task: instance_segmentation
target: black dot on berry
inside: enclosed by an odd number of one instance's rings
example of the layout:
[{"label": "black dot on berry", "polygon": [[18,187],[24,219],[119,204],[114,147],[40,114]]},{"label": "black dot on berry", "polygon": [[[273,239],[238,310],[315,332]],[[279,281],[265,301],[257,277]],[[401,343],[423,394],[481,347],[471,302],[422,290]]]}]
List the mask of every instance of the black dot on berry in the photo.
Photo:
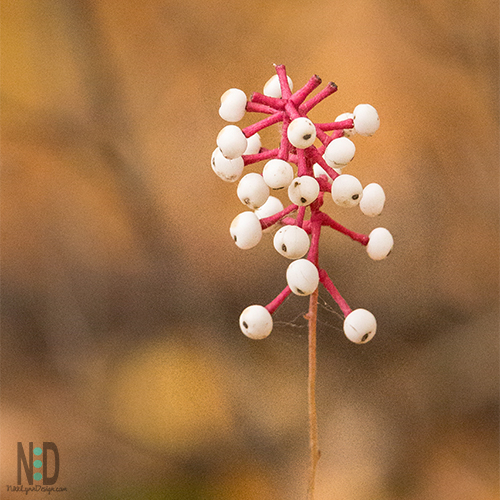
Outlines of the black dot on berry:
[{"label": "black dot on berry", "polygon": [[297,288],[296,291],[297,289],[298,294],[302,295],[306,295],[305,294],[302,290]]},{"label": "black dot on berry", "polygon": [[311,138],[312,134],[307,134],[303,136],[303,139],[307,141],[308,140]]},{"label": "black dot on berry", "polygon": [[235,234],[233,238],[235,242],[237,241],[237,237]]},{"label": "black dot on berry", "polygon": [[244,321],[243,320],[242,324],[245,329],[248,329],[248,324]]},{"label": "black dot on berry", "polygon": [[370,334],[368,333],[366,334],[362,337],[361,342],[363,342],[367,341]]},{"label": "black dot on berry", "polygon": [[281,244],[283,245],[281,247],[283,252],[287,252],[287,248],[285,244]]},{"label": "black dot on berry", "polygon": [[250,203],[250,198],[246,198],[243,200],[246,205],[249,205]]},{"label": "black dot on berry", "polygon": [[357,200],[359,198],[359,194],[356,194],[352,196],[353,201],[354,200]]},{"label": "black dot on berry", "polygon": [[299,181],[295,181],[294,184],[294,186],[295,188],[299,186],[300,184],[300,182]]},{"label": "black dot on berry", "polygon": [[306,203],[307,199],[303,197],[301,197],[300,200],[302,203]]}]

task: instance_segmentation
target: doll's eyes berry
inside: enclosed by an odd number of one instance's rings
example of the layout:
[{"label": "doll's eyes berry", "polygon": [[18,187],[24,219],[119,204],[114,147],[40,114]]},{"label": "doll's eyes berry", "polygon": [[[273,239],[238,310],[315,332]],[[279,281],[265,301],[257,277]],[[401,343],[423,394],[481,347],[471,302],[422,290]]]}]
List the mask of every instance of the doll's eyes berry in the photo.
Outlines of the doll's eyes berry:
[{"label": "doll's eyes berry", "polygon": [[237,188],[237,195],[241,202],[252,209],[257,209],[263,205],[267,200],[269,196],[269,188],[264,181],[263,177],[256,173],[250,173],[241,178]]},{"label": "doll's eyes berry", "polygon": [[244,117],[247,100],[245,93],[241,90],[236,88],[233,88],[226,91],[221,97],[221,104],[219,110],[219,114],[225,121],[232,122],[238,122]]},{"label": "doll's eyes berry", "polygon": [[261,206],[254,212],[257,216],[260,219],[272,216],[283,210],[283,205],[281,201],[277,198],[273,196],[269,196],[266,202]]},{"label": "doll's eyes berry", "polygon": [[308,118],[300,117],[292,121],[289,125],[287,131],[287,137],[291,144],[297,148],[303,149],[307,148],[313,144],[316,138],[316,129],[313,123]]},{"label": "doll's eyes berry", "polygon": [[248,146],[247,139],[240,128],[235,125],[228,125],[219,132],[217,139],[217,145],[224,156],[229,159],[234,159],[242,156]]},{"label": "doll's eyes berry", "polygon": [[291,183],[288,189],[288,196],[290,200],[293,203],[300,206],[305,206],[309,205],[317,199],[320,191],[320,187],[318,181],[313,177],[305,175],[307,176],[296,177]]},{"label": "doll's eyes berry", "polygon": [[384,207],[385,201],[385,194],[383,188],[379,184],[375,183],[369,183],[363,190],[363,195],[359,205],[362,212],[366,215],[370,217],[374,217],[380,215]]},{"label": "doll's eyes berry", "polygon": [[365,136],[370,136],[374,134],[378,129],[380,125],[380,120],[377,112],[375,108],[369,104],[360,104],[355,107],[353,114],[354,124],[354,129],[357,134]]},{"label": "doll's eyes berry", "polygon": [[358,205],[363,195],[363,189],[359,180],[354,176],[347,174],[341,174],[332,182],[331,192],[333,201],[338,205],[342,207],[349,208]]},{"label": "doll's eyes berry", "polygon": [[374,260],[381,260],[386,258],[392,250],[394,242],[391,234],[386,228],[380,227],[373,230],[369,235],[369,240],[366,249],[369,256]]},{"label": "doll's eyes berry", "polygon": [[351,313],[346,316],[343,327],[346,337],[351,341],[358,344],[365,343],[372,339],[376,332],[377,325],[376,320],[372,313],[362,308],[351,311]]},{"label": "doll's eyes berry", "polygon": [[240,248],[245,250],[252,248],[258,244],[262,237],[262,230],[260,222],[257,216],[253,212],[247,211],[239,214],[232,222],[230,228],[230,233],[236,245]]},{"label": "doll's eyes berry", "polygon": [[251,305],[242,312],[240,316],[240,327],[243,333],[250,338],[255,339],[262,339],[267,337],[271,332],[273,326],[273,322],[271,314],[267,310],[266,308],[260,305]]},{"label": "doll's eyes berry", "polygon": [[275,249],[283,256],[290,259],[297,259],[305,256],[309,249],[310,245],[310,240],[306,231],[300,227],[287,225],[278,230],[274,237],[274,241],[273,241]]},{"label": "doll's eyes berry", "polygon": [[227,182],[236,182],[240,177],[244,168],[244,161],[242,157],[238,157],[234,159],[227,159],[221,152],[219,148],[216,148],[212,155],[212,169],[221,179]]},{"label": "doll's eyes berry", "polygon": [[354,144],[348,137],[340,137],[330,142],[325,151],[324,158],[328,165],[332,167],[342,168],[350,162],[354,157],[356,149]]},{"label": "doll's eyes berry", "polygon": [[319,273],[317,267],[310,261],[306,259],[299,259],[292,262],[288,267],[286,274],[287,283],[293,293],[297,295],[309,295],[315,291],[319,283]]},{"label": "doll's eyes berry", "polygon": [[265,182],[271,189],[278,190],[288,187],[294,178],[294,171],[291,164],[281,159],[272,159],[266,163],[263,169],[263,178]]}]

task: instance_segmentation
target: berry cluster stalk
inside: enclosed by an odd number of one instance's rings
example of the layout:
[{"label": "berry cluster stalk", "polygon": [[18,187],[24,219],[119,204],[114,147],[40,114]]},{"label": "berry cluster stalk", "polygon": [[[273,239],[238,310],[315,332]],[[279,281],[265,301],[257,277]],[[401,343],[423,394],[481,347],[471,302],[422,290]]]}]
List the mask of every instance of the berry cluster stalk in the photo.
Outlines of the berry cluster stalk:
[{"label": "berry cluster stalk", "polygon": [[309,427],[310,468],[308,490],[308,500],[314,500],[315,481],[317,464],[320,458],[320,454],[318,440],[318,432],[316,402],[316,331],[317,315],[318,293],[318,287],[311,295],[309,303],[309,311],[305,317],[308,321],[308,405]]},{"label": "berry cluster stalk", "polygon": [[[382,261],[390,252],[393,245],[393,238],[387,229],[378,227],[368,235],[357,233],[343,226],[322,211],[325,193],[330,193],[334,202],[342,208],[359,207],[366,216],[375,217],[381,213],[385,200],[384,190],[375,182],[364,187],[353,175],[343,174],[342,169],[354,158],[355,146],[350,139],[353,135],[370,136],[379,128],[379,118],[375,108],[368,104],[360,104],[350,113],[345,113],[332,122],[314,124],[306,115],[312,108],[337,91],[337,86],[331,82],[311,98],[306,99],[322,82],[316,74],[300,89],[292,94],[292,83],[283,65],[275,66],[276,74],[264,87],[264,93],[253,93],[248,101],[244,92],[238,89],[229,89],[221,98],[220,116],[228,122],[238,122],[248,112],[262,113],[269,116],[243,129],[230,124],[222,129],[217,138],[217,147],[212,156],[212,170],[225,181],[234,182],[240,178],[245,167],[266,160],[262,174],[249,173],[242,177],[238,185],[237,194],[240,200],[250,211],[240,213],[231,224],[230,233],[236,245],[243,249],[250,249],[260,242],[263,232],[274,226],[280,226],[274,237],[274,247],[284,257],[293,260],[286,272],[287,285],[267,306],[255,305],[247,307],[240,316],[240,327],[244,334],[253,339],[263,339],[271,333],[273,324],[272,315],[289,295],[310,296],[308,313],[304,316],[308,323],[308,400],[310,459],[308,498],[314,500],[315,478],[319,457],[316,403],[316,336],[318,289],[320,282],[338,305],[344,316],[344,334],[354,343],[363,344],[372,339],[376,331],[376,320],[372,313],[362,308],[352,310],[336,288],[325,269],[319,267],[319,244],[322,228],[329,227],[366,247],[369,258]],[[273,149],[262,148],[259,131],[278,123],[282,123],[280,146]],[[270,196],[270,190],[277,192],[286,189],[291,204],[285,207],[277,198]]]}]

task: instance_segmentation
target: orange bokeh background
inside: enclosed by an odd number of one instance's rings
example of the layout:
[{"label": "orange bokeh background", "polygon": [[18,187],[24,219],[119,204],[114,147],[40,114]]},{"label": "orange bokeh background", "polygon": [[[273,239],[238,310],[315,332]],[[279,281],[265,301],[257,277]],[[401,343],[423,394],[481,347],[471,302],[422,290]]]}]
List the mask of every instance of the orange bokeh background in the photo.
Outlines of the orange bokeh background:
[{"label": "orange bokeh background", "polygon": [[350,344],[341,333],[342,319],[326,292],[321,292],[318,337],[318,404],[321,457],[317,481],[317,499],[493,500],[498,498],[498,89],[498,4],[490,0],[347,1],[303,3],[292,0],[234,2],[185,0],[39,2],[27,0],[7,0],[1,3],[2,417],[2,499],[8,484],[16,484],[16,442],[55,441],[62,457],[59,483],[69,489],[56,498],[87,499],[305,499],[308,461],[307,424],[307,330],[301,316],[307,310],[307,300],[291,296],[276,314],[276,326],[270,338],[255,343],[240,334],[237,317],[248,304],[269,302],[284,287],[286,263],[272,248],[271,235],[250,251],[240,251],[229,238],[229,223],[242,209],[234,184],[224,183],[211,172],[210,157],[223,122],[218,115],[219,98],[230,86],[257,92],[274,72],[273,64],[284,64],[298,89],[314,74],[337,83],[339,90],[310,113],[313,120],[328,121],[366,101],[376,106],[382,127],[372,138],[356,137],[357,154],[348,171],[364,183],[380,182],[388,196],[385,211],[376,221],[326,202],[326,210],[341,223],[365,234],[378,225],[391,229],[396,245],[389,259],[373,263],[359,246],[338,234],[324,234],[319,257],[350,306],[371,309],[380,324],[376,338],[364,347]]}]

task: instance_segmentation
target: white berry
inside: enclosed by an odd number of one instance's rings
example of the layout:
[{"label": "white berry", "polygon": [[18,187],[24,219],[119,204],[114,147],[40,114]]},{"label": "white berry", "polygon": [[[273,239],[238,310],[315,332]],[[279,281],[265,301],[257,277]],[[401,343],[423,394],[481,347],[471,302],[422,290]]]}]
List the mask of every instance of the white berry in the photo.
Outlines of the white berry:
[{"label": "white berry", "polygon": [[247,147],[247,140],[241,129],[235,125],[226,125],[219,133],[217,139],[217,145],[225,157],[229,159],[233,159],[242,155],[245,151]]},{"label": "white berry", "polygon": [[255,209],[255,213],[258,217],[260,219],[272,216],[284,209],[282,202],[277,198],[273,196],[269,196],[266,202],[260,207],[256,211]]},{"label": "white berry", "polygon": [[379,215],[382,211],[384,207],[385,201],[385,194],[383,188],[379,184],[375,183],[369,183],[363,190],[363,195],[359,205],[362,212],[366,215],[372,217]]},{"label": "white berry", "polygon": [[[335,123],[336,122],[344,121],[349,119],[353,119],[354,117],[353,113],[343,113],[339,116],[335,119]],[[343,129],[343,133],[345,137],[349,137],[354,136],[356,132],[354,128],[346,128],[348,129]]]},{"label": "white berry", "polygon": [[352,160],[355,154],[356,149],[354,143],[346,137],[339,137],[339,138],[332,140],[327,147],[323,156],[327,164],[332,167],[342,168]]},{"label": "white berry", "polygon": [[275,249],[283,256],[290,259],[298,259],[304,256],[308,252],[310,244],[309,236],[305,230],[297,226],[288,225],[283,227],[275,234],[273,242]]},{"label": "white berry", "polygon": [[354,310],[346,316],[343,326],[344,332],[347,338],[351,341],[358,344],[366,343],[372,339],[376,332],[377,323],[373,314],[365,309],[360,308]]},{"label": "white berry", "polygon": [[247,147],[243,154],[246,155],[256,154],[259,153],[261,146],[262,146],[260,134],[256,133],[251,136],[247,138]]},{"label": "white berry", "polygon": [[363,195],[363,189],[359,180],[354,176],[347,174],[340,175],[333,181],[331,190],[332,198],[337,205],[348,208],[358,205]]},{"label": "white berry", "polygon": [[239,320],[240,327],[243,333],[249,338],[258,340],[268,337],[272,330],[273,324],[272,316],[267,310],[266,308],[260,305],[250,305],[241,314]]},{"label": "white berry", "polygon": [[262,235],[262,230],[260,222],[254,212],[247,211],[239,214],[233,220],[230,227],[230,233],[236,245],[240,248],[245,250],[254,247],[260,242]]},{"label": "white berry", "polygon": [[315,178],[317,178],[321,176],[325,176],[331,179],[324,169],[318,163],[314,163],[313,166],[313,173]]},{"label": "white berry", "polygon": [[[282,202],[278,198],[271,196],[269,196],[267,201],[260,207],[254,212],[260,220],[261,219],[265,218],[276,214],[284,209]],[[273,225],[263,230],[264,233],[268,233],[273,231]]]},{"label": "white berry", "polygon": [[[278,75],[274,75],[268,80],[264,86],[263,94],[269,97],[280,98],[282,97],[281,87]],[[293,83],[290,77],[287,74],[287,80],[291,91],[293,91]]]},{"label": "white berry", "polygon": [[[326,176],[330,181],[331,179],[330,174],[329,176],[322,166],[317,163],[316,163],[314,164],[313,165],[313,171],[315,178],[317,178],[321,176]],[[342,169],[340,168],[333,168],[333,169],[336,173],[340,175],[342,173]]]},{"label": "white berry", "polygon": [[318,196],[320,191],[320,187],[318,181],[313,177],[305,175],[305,176],[296,177],[289,186],[288,191],[289,199],[295,204],[301,206],[307,206],[314,202]]},{"label": "white berry", "polygon": [[216,148],[212,155],[211,163],[213,171],[223,180],[227,182],[234,182],[240,178],[244,168],[244,161],[242,157],[238,157],[234,159],[228,159],[223,156],[219,148]]},{"label": "white berry", "polygon": [[275,190],[282,189],[289,186],[294,177],[293,167],[287,162],[281,159],[272,159],[266,163],[263,169],[263,178],[265,182],[270,188]]},{"label": "white berry", "polygon": [[310,261],[306,259],[299,259],[292,262],[288,267],[286,273],[286,277],[288,285],[294,294],[304,296],[309,295],[315,291],[319,283],[319,273],[317,267]]},{"label": "white berry", "polygon": [[221,97],[221,104],[219,110],[219,115],[225,120],[229,122],[237,122],[241,120],[245,114],[247,99],[246,95],[241,89],[231,88],[224,93]]},{"label": "white berry", "polygon": [[370,136],[374,134],[378,129],[380,125],[380,120],[377,112],[375,108],[368,104],[359,104],[354,110],[353,114],[354,116],[354,128],[356,132],[360,135],[365,136]]},{"label": "white berry", "polygon": [[316,138],[316,129],[314,124],[306,117],[300,117],[291,121],[287,129],[287,137],[291,144],[297,148],[302,149],[307,148],[313,144]]},{"label": "white berry", "polygon": [[387,257],[391,251],[393,247],[394,241],[392,235],[386,228],[380,227],[373,230],[369,235],[369,240],[366,249],[369,256],[371,258],[374,260],[381,260]]},{"label": "white berry", "polygon": [[241,202],[252,209],[256,209],[262,206],[267,200],[269,196],[269,188],[260,174],[254,173],[248,173],[240,181],[237,188],[237,195]]}]

